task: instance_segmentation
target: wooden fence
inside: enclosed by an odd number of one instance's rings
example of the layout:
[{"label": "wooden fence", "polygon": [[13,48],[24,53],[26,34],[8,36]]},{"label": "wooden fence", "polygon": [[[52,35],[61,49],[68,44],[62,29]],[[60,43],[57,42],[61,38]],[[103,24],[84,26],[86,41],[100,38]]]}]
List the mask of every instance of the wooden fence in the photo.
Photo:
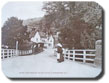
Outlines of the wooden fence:
[{"label": "wooden fence", "polygon": [[18,55],[25,55],[32,54],[32,50],[19,50]]},{"label": "wooden fence", "polygon": [[1,52],[1,57],[2,59],[9,58],[20,55],[23,55],[32,54],[32,50],[25,50],[27,51],[22,50],[10,49],[2,49]]},{"label": "wooden fence", "polygon": [[80,61],[85,63],[86,62],[94,62],[95,56],[95,54],[96,50],[92,49],[75,49],[73,50],[64,50],[63,52],[65,60],[66,59],[72,60],[75,61]]},{"label": "wooden fence", "polygon": [[2,49],[1,52],[1,57],[2,59],[6,58],[10,58],[11,57],[16,56],[16,50],[14,49]]},{"label": "wooden fence", "polygon": [[[93,63],[95,60],[95,55],[96,57],[95,53],[96,55],[96,50],[94,49],[72,49],[74,50],[63,49],[64,60],[65,59],[71,60],[74,61],[78,61],[86,63],[85,62]],[[57,54],[56,50],[55,48],[54,54],[56,57]]]}]

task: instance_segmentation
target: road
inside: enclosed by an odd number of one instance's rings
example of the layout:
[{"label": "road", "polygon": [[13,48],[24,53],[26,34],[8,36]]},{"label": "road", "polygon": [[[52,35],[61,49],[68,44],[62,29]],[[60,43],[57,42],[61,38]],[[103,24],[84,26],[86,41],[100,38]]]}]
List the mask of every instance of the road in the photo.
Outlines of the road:
[{"label": "road", "polygon": [[46,50],[38,54],[31,55],[25,56],[19,56],[11,58],[4,59],[2,62],[2,69],[4,73],[7,77],[16,78],[17,76],[17,78],[21,77],[20,78],[24,77],[26,78],[30,77],[30,78],[34,77],[47,78],[59,77],[58,78],[64,77],[67,78],[71,77],[69,78],[91,78],[91,77],[93,78],[99,75],[101,71],[101,69],[99,68],[81,63],[71,61],[67,60],[63,61],[65,62],[59,63],[57,62],[56,57],[55,55],[54,57],[54,49],[46,49]]}]

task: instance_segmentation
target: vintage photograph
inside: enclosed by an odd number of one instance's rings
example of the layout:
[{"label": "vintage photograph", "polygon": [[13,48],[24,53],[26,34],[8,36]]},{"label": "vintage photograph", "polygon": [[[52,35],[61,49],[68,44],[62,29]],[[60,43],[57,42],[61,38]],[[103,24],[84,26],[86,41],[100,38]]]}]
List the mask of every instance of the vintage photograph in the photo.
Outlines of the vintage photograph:
[{"label": "vintage photograph", "polygon": [[104,56],[102,51],[103,47],[103,10],[101,6],[97,3],[95,2],[84,2],[62,1],[39,1],[33,2],[29,1],[31,2],[9,2],[4,5],[2,9],[2,17],[1,15],[2,22],[1,33],[2,37],[1,42],[2,40],[1,47],[1,58],[2,70],[5,75],[9,78],[95,78],[99,77],[102,73],[103,69],[103,56]]}]

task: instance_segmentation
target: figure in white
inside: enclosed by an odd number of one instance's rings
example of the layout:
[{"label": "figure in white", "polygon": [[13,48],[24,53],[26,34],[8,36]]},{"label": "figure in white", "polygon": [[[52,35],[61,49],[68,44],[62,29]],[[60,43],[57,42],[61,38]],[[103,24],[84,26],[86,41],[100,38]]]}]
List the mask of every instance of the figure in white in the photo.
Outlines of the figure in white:
[{"label": "figure in white", "polygon": [[60,62],[64,61],[63,52],[62,46],[59,42],[59,44],[57,44],[57,61]]}]

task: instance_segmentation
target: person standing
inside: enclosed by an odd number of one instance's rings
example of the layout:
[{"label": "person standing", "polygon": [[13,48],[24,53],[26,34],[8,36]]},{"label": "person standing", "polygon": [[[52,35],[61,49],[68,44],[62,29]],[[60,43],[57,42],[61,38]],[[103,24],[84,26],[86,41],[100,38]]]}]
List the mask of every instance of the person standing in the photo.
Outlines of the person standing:
[{"label": "person standing", "polygon": [[58,44],[57,45],[57,61],[60,62],[64,61],[63,53],[62,46],[60,43]]}]

